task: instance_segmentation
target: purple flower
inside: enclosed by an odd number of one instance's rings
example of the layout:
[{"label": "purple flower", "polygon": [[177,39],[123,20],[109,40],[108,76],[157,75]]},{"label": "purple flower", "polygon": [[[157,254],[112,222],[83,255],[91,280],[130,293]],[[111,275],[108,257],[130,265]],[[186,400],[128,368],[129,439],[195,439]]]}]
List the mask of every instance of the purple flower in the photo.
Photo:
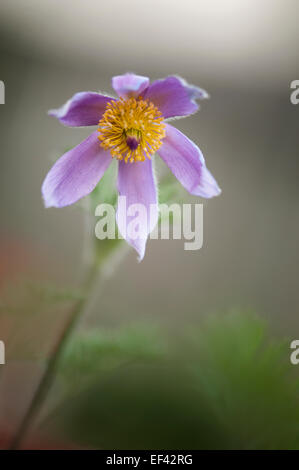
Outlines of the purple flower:
[{"label": "purple flower", "polygon": [[119,161],[118,182],[119,196],[126,196],[127,207],[133,204],[143,204],[145,208],[143,235],[135,239],[128,234],[126,229],[129,222],[129,216],[118,208],[117,221],[120,233],[137,251],[141,260],[144,256],[147,237],[154,228],[158,220],[157,190],[151,157],[156,151],[186,190],[193,195],[209,198],[216,196],[221,192],[215,180],[207,168],[202,153],[196,145],[177,129],[167,123],[167,119],[186,116],[197,111],[198,106],[195,100],[209,97],[204,90],[188,84],[179,77],[173,76],[150,83],[148,78],[129,73],[112,78],[112,86],[120,99],[116,99],[94,92],[83,92],[75,94],[65,105],[58,109],[49,111],[50,115],[58,118],[61,123],[67,126],[99,126],[96,130],[85,140],[62,156],[54,165],[47,175],[42,186],[42,193],[46,207],[63,207],[74,203],[91,192],[100,180],[112,161],[113,156]]}]

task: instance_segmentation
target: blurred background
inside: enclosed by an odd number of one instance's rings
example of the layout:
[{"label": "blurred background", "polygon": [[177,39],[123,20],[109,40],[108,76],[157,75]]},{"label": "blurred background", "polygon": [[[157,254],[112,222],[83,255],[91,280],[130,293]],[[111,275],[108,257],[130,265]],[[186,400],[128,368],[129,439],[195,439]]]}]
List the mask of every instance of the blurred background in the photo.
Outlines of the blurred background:
[{"label": "blurred background", "polygon": [[[41,184],[53,161],[68,148],[77,144],[90,133],[88,129],[68,129],[47,115],[47,110],[61,105],[77,91],[103,91],[112,95],[111,77],[129,71],[155,79],[177,74],[208,91],[212,99],[203,102],[199,113],[174,124],[199,145],[213,174],[223,191],[221,196],[204,203],[204,243],[201,251],[183,251],[184,241],[149,241],[144,261],[138,265],[135,252],[130,251],[105,285],[92,310],[93,325],[114,329],[136,322],[158,322],[172,336],[183,327],[199,323],[202,316],[217,313],[220,317],[233,308],[251,310],[267,320],[270,330],[292,340],[299,336],[298,255],[299,214],[298,157],[299,134],[298,129],[299,107],[290,103],[290,82],[299,78],[299,54],[298,4],[296,0],[226,0],[186,0],[182,2],[170,0],[112,0],[99,2],[95,0],[2,0],[0,6],[0,78],[6,86],[6,104],[0,106],[1,163],[0,182],[1,227],[0,236],[0,280],[4,297],[8,299],[0,318],[0,339],[5,339],[11,359],[0,371],[0,420],[8,434],[12,433],[30,399],[40,373],[34,359],[51,345],[70,302],[67,295],[59,305],[35,306],[34,320],[25,320],[24,311],[32,312],[31,299],[20,278],[49,282],[64,288],[77,286],[80,280],[84,255],[85,232],[84,213],[80,208],[44,209],[40,192]],[[10,315],[7,306],[17,304],[18,315]],[[44,317],[39,315],[41,310],[48,312]],[[34,330],[40,333],[32,340]]]}]

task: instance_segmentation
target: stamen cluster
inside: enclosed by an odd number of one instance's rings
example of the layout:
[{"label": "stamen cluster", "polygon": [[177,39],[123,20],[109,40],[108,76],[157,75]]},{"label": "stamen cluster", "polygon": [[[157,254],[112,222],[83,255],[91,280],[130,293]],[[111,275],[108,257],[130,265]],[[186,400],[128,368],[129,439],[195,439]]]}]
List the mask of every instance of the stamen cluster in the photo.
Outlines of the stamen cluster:
[{"label": "stamen cluster", "polygon": [[99,139],[103,148],[110,151],[111,155],[119,160],[123,160],[127,163],[128,162],[144,161],[146,157],[150,158],[162,145],[162,140],[165,136],[165,127],[162,114],[153,103],[139,97],[138,99],[133,98],[125,99],[121,98],[117,101],[112,101],[107,104],[106,110],[99,123]]}]

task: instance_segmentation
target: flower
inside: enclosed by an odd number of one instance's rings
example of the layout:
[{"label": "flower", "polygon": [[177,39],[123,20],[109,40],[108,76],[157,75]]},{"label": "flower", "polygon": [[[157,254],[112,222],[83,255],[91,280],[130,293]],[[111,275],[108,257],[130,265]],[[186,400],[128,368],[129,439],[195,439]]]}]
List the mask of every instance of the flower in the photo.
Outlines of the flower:
[{"label": "flower", "polygon": [[94,132],[77,146],[66,153],[56,162],[47,175],[42,186],[42,193],[46,207],[63,207],[74,203],[91,192],[98,183],[114,158],[118,159],[118,196],[126,196],[127,208],[133,204],[143,204],[146,209],[142,224],[143,230],[137,238],[128,234],[126,229],[129,222],[129,216],[118,209],[116,217],[120,234],[138,251],[140,261],[144,256],[147,237],[157,224],[158,218],[157,192],[152,157],[155,152],[161,157],[178,180],[189,193],[206,198],[217,196],[221,192],[215,180],[207,168],[202,154],[199,148],[181,132],[167,122],[171,118],[185,117],[199,110],[195,99],[203,99],[209,96],[204,90],[188,84],[181,78],[172,76],[150,83],[147,77],[129,73],[112,78],[112,86],[119,98],[118,99],[94,92],[81,92],[76,94],[61,108],[49,111],[50,115],[55,117],[63,124],[70,127],[83,126],[99,126]]}]

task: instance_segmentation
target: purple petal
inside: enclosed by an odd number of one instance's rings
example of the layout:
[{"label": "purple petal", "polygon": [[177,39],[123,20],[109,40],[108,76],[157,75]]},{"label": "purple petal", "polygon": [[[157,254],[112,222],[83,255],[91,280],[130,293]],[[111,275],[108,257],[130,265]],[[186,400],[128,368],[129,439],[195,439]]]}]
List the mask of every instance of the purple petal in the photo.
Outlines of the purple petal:
[{"label": "purple petal", "polygon": [[194,85],[188,84],[184,79],[180,77],[176,77],[181,83],[184,87],[188,94],[191,100],[202,99],[207,99],[210,97],[207,91],[201,88]]},{"label": "purple petal", "polygon": [[[142,162],[126,163],[119,161],[118,187],[119,195],[118,204],[118,208],[116,217],[120,233],[133,248],[138,252],[140,261],[144,258],[146,242],[149,234],[156,226],[158,219],[158,211],[156,186],[154,178],[152,161],[147,159]],[[132,231],[132,220],[137,220],[138,217],[138,221],[137,238]],[[142,211],[134,212],[134,204],[142,205]],[[126,213],[131,206],[132,214]]]},{"label": "purple petal", "polygon": [[132,73],[127,73],[123,75],[112,77],[112,86],[115,91],[118,95],[120,97],[126,98],[139,96],[149,85],[149,78],[142,76],[136,75]]},{"label": "purple petal", "polygon": [[78,92],[71,99],[60,108],[51,110],[47,113],[57,118],[64,125],[73,127],[97,125],[105,110],[107,105],[113,98],[94,92]]},{"label": "purple petal", "polygon": [[204,159],[200,150],[197,146],[182,133],[172,126],[166,123],[166,136],[163,141],[163,144],[158,151],[158,153],[178,180],[188,192],[194,195],[209,198],[219,195],[221,191],[217,183],[214,178],[206,167]]},{"label": "purple petal", "polygon": [[188,84],[182,78],[171,76],[164,79],[155,81],[147,88],[143,94],[144,98],[149,100],[155,104],[162,113],[165,119],[166,118],[190,115],[198,110],[198,106],[194,100],[199,98],[203,98],[208,96],[206,92],[194,86]]},{"label": "purple petal", "polygon": [[66,153],[56,162],[47,175],[42,186],[42,193],[46,207],[63,207],[72,204],[91,192],[95,187],[112,161],[110,153],[101,149],[98,137],[98,132],[96,131],[77,146]]}]

